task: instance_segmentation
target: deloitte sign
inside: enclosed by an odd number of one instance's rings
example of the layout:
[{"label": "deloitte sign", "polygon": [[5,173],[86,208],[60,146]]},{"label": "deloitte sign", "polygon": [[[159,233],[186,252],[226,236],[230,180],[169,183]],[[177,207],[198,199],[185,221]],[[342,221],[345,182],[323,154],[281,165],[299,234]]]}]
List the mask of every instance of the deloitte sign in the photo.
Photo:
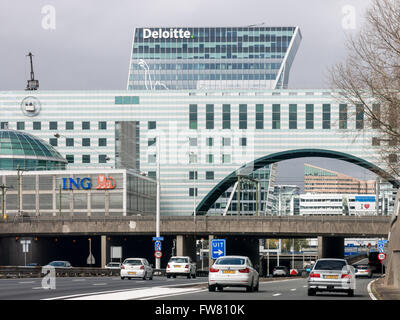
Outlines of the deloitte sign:
[{"label": "deloitte sign", "polygon": [[170,28],[169,30],[164,30],[160,28],[160,29],[157,30],[143,29],[143,38],[146,39],[150,38],[157,39],[186,39],[193,38],[193,37],[190,32],[190,31],[187,30]]}]

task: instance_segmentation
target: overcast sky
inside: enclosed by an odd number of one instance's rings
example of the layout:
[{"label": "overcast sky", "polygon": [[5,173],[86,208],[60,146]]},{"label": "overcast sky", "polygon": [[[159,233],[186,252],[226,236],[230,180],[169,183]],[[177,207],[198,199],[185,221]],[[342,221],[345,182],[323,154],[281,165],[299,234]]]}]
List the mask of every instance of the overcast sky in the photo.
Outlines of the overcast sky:
[{"label": "overcast sky", "polygon": [[[23,90],[29,77],[29,64],[26,54],[31,51],[34,55],[35,74],[42,90],[72,90],[125,89],[128,75],[128,68],[134,27],[159,26],[245,26],[264,22],[268,26],[299,26],[303,37],[300,47],[292,67],[289,86],[293,88],[324,88],[329,86],[326,80],[327,69],[345,56],[345,37],[356,34],[358,29],[363,23],[363,16],[371,0],[278,0],[188,0],[184,1],[148,0],[45,0],[0,0],[0,90]],[[294,168],[302,173],[303,159],[282,162],[281,167],[287,167],[285,174],[289,177],[282,179],[288,183],[296,183],[300,178],[296,177],[289,181]],[[344,165],[337,161],[327,159],[313,164],[325,164],[329,169],[355,172],[350,163]],[[48,20],[50,12],[45,10],[49,6],[55,9],[55,20]],[[366,177],[366,171],[356,170],[356,175]]]}]

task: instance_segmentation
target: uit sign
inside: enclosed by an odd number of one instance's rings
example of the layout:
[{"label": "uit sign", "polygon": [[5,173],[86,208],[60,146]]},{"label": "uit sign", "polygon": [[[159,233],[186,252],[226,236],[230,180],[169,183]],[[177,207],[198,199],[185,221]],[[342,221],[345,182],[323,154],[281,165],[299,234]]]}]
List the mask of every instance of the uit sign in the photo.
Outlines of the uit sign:
[{"label": "uit sign", "polygon": [[[89,177],[85,177],[81,178],[62,178],[63,184],[63,190],[88,190],[92,189],[92,179]],[[116,185],[116,182],[114,178],[110,176],[106,177],[106,176],[102,174],[98,176],[96,189],[101,190],[108,190],[115,189]]]}]

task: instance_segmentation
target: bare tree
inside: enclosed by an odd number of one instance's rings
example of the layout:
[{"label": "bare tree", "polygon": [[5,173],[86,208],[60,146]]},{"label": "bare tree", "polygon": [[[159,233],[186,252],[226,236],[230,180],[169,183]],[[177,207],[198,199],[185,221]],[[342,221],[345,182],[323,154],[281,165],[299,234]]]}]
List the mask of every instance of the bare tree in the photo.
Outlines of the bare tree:
[{"label": "bare tree", "polygon": [[377,133],[371,144],[377,146],[382,160],[390,174],[400,176],[400,166],[398,157],[400,149],[400,29],[400,0],[373,0],[371,8],[366,12],[366,23],[356,37],[350,37],[347,42],[348,55],[346,60],[330,68],[330,78],[332,86],[339,92],[339,100],[343,103],[353,107],[356,119],[356,125],[361,122],[364,127],[359,129],[368,130],[372,129]]}]

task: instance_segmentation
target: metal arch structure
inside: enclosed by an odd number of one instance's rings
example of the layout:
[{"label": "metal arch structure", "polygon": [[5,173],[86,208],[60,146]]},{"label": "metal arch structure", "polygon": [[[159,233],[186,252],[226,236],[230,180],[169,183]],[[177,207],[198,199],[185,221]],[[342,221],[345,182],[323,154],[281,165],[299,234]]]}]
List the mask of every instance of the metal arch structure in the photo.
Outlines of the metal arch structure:
[{"label": "metal arch structure", "polygon": [[370,162],[358,157],[345,153],[336,151],[321,149],[294,149],[270,154],[266,156],[262,157],[244,165],[230,174],[216,185],[201,201],[198,205],[196,210],[197,214],[203,215],[207,213],[210,208],[223,193],[237,181],[237,176],[245,172],[249,174],[259,169],[271,164],[285,160],[307,157],[321,157],[342,160],[362,167],[369,170],[388,181],[390,183],[396,188],[400,188],[400,181],[381,168]]}]

